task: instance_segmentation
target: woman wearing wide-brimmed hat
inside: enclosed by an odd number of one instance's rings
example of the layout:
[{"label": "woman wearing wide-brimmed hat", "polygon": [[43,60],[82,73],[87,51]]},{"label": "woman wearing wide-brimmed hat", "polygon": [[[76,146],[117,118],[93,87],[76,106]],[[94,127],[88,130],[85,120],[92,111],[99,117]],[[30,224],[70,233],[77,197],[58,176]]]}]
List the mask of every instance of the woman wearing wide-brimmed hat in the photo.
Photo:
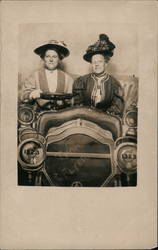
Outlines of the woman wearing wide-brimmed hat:
[{"label": "woman wearing wide-brimmed hat", "polygon": [[113,51],[116,46],[110,41],[108,36],[104,34],[100,34],[98,41],[92,45],[90,45],[86,51],[85,56],[84,54],[83,59],[90,63],[92,67],[92,73],[79,77],[75,82],[73,88],[74,93],[78,93],[78,97],[75,99],[76,104],[82,104],[88,106],[93,106],[104,111],[109,111],[110,113],[122,116],[123,110],[124,109],[123,92],[120,84],[113,76],[109,75],[106,71],[107,64],[110,59],[113,55]]},{"label": "woman wearing wide-brimmed hat", "polygon": [[43,63],[42,67],[38,70],[35,71],[30,77],[25,80],[22,87],[21,96],[21,100],[30,99],[35,99],[40,97],[40,93],[48,92],[59,93],[72,93],[72,91],[73,79],[65,72],[59,69],[59,64],[62,59],[68,56],[69,56],[70,53],[65,43],[63,42],[59,42],[55,40],[52,40],[42,45],[34,50],[35,53],[40,56],[43,62]]}]

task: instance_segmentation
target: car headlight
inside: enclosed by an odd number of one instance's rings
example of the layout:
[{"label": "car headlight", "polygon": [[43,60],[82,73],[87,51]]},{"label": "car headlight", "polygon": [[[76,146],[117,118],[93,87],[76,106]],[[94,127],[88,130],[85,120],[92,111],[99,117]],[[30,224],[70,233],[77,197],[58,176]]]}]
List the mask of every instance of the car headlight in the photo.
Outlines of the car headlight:
[{"label": "car headlight", "polygon": [[[120,143],[117,147],[115,151],[115,161],[122,172],[128,174],[132,174],[136,172],[137,168],[137,146],[135,141],[131,139],[132,140],[126,141],[130,138],[122,138]],[[126,139],[124,140],[122,139]]]},{"label": "car headlight", "polygon": [[35,116],[35,112],[30,108],[32,107],[20,107],[18,111],[18,120],[20,123],[25,125],[30,124],[34,121]]},{"label": "car headlight", "polygon": [[20,145],[19,144],[18,160],[21,165],[23,168],[29,170],[27,169],[33,170],[37,168],[37,167],[42,165],[43,161],[45,160],[46,154],[45,148],[42,142],[38,140],[34,139],[27,139],[23,141],[22,141]]},{"label": "car headlight", "polygon": [[130,110],[132,111],[128,111],[126,114],[124,118],[126,125],[127,125],[132,128],[137,127],[137,111],[135,110]]}]

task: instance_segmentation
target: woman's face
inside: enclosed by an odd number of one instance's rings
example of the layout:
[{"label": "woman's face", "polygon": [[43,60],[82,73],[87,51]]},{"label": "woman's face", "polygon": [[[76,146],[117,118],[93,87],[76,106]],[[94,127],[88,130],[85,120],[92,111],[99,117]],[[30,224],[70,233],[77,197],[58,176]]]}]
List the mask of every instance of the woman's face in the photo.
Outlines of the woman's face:
[{"label": "woman's face", "polygon": [[43,59],[45,67],[49,70],[55,70],[57,67],[60,61],[59,57],[56,51],[52,50],[47,50],[45,53],[45,55]]},{"label": "woman's face", "polygon": [[99,74],[103,73],[105,70],[107,66],[107,62],[106,64],[104,56],[100,54],[95,54],[97,55],[93,55],[91,61],[92,69],[94,73]]}]

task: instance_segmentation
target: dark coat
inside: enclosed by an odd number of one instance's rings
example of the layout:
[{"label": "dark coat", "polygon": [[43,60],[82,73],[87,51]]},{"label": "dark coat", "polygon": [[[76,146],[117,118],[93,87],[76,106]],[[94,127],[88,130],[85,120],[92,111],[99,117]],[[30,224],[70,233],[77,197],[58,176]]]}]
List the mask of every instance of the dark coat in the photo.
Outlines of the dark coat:
[{"label": "dark coat", "polygon": [[[103,111],[107,111],[113,114],[117,115],[122,116],[124,108],[123,93],[123,92],[122,88],[120,84],[115,78],[110,75],[108,79],[104,81],[105,96],[103,101],[102,102],[97,104],[96,108],[102,109]],[[73,92],[78,94],[75,99],[75,104],[79,105],[82,104],[86,106],[93,106],[91,96],[95,82],[93,76],[92,78],[92,73],[80,77],[75,80],[73,87]]]}]

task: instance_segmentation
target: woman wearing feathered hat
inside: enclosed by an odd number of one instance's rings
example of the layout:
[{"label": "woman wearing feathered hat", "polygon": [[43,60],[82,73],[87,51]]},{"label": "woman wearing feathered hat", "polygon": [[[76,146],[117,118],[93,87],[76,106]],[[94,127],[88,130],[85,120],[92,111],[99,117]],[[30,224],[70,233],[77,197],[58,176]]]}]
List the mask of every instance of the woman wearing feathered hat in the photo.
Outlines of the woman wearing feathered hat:
[{"label": "woman wearing feathered hat", "polygon": [[38,70],[35,71],[29,78],[25,80],[23,85],[22,87],[21,100],[30,99],[35,99],[40,97],[40,93],[44,92],[63,93],[72,93],[72,91],[73,79],[65,72],[59,69],[59,64],[61,60],[69,55],[70,53],[65,43],[63,42],[59,42],[55,40],[52,40],[47,43],[35,49],[34,52],[41,57],[43,63],[42,67]]},{"label": "woman wearing feathered hat", "polygon": [[78,93],[78,97],[76,99],[76,104],[82,104],[88,106],[92,106],[117,115],[122,116],[123,110],[124,109],[123,92],[120,83],[113,77],[106,72],[107,63],[113,55],[113,51],[116,46],[109,40],[108,36],[104,34],[100,34],[99,39],[95,44],[89,46],[84,56],[83,57],[87,62],[91,63],[92,69],[92,73],[79,77],[75,82],[73,88],[74,93]]}]

